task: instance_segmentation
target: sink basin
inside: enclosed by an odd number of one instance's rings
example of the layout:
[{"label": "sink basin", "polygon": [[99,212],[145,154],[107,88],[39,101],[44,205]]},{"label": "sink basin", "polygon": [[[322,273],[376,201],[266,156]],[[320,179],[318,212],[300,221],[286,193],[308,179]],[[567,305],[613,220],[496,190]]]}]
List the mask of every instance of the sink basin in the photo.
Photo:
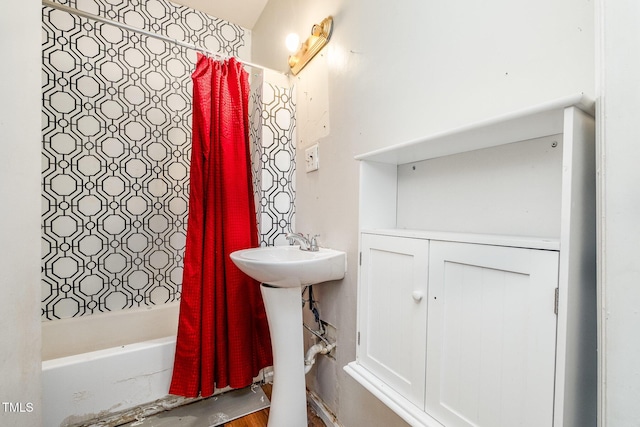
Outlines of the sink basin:
[{"label": "sink basin", "polygon": [[230,254],[232,261],[246,274],[262,283],[277,287],[296,287],[324,282],[343,278],[346,270],[346,254],[341,251],[325,248],[321,248],[316,252],[300,250],[299,246],[272,246],[246,249],[237,251]]}]

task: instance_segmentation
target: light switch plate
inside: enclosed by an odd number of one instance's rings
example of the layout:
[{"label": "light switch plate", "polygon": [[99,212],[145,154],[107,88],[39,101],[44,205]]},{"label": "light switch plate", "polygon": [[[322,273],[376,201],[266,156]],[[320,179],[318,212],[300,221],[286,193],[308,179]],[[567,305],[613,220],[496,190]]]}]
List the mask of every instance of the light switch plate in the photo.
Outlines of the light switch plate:
[{"label": "light switch plate", "polygon": [[306,172],[311,172],[319,169],[318,144],[315,144],[305,150],[305,164]]}]

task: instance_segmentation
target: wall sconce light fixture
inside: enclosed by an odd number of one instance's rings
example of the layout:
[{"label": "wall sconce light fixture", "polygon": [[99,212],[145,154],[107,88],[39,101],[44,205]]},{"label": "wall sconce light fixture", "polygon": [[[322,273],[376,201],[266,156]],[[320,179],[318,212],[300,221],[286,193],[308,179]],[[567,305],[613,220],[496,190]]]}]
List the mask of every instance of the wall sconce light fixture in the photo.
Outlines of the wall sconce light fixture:
[{"label": "wall sconce light fixture", "polygon": [[304,43],[300,46],[299,50],[288,58],[288,63],[293,74],[293,75],[297,75],[306,65],[328,42],[332,33],[333,20],[331,15],[323,20],[318,24],[313,25],[311,34]]}]

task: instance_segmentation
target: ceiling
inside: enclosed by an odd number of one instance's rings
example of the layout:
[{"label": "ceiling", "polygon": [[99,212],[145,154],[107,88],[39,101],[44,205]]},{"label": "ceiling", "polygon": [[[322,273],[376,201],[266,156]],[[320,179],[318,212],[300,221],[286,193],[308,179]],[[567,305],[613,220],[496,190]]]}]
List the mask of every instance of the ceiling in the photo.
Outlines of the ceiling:
[{"label": "ceiling", "polygon": [[171,0],[175,3],[193,8],[208,14],[212,16],[226,20],[251,30],[254,26],[261,14],[268,1],[269,0]]}]

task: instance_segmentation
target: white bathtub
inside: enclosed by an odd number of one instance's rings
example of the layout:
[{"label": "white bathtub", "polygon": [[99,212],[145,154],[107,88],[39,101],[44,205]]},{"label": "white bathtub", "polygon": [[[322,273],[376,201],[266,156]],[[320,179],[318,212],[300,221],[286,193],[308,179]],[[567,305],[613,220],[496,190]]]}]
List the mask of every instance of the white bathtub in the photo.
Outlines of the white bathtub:
[{"label": "white bathtub", "polygon": [[[122,417],[118,413],[142,406],[147,414],[157,409],[162,410],[188,403],[194,400],[168,395],[174,361],[179,303],[151,309],[131,310],[72,319],[67,319],[42,323],[43,358],[42,367],[42,414],[44,427],[64,427],[74,425],[97,418]],[[253,382],[262,381],[265,374],[270,375],[272,370],[268,369],[266,373],[260,373]],[[223,389],[216,389],[214,394],[230,391],[230,386]]]},{"label": "white bathtub", "polygon": [[44,426],[49,427],[65,426],[139,406],[167,396],[173,365],[177,324],[178,303],[159,308],[125,311],[74,319],[67,319],[43,323],[42,404]]},{"label": "white bathtub", "polygon": [[175,337],[168,337],[159,339],[44,361],[42,375],[42,403],[44,426],[65,426],[128,409],[163,398],[167,395],[171,378],[175,347]]}]

